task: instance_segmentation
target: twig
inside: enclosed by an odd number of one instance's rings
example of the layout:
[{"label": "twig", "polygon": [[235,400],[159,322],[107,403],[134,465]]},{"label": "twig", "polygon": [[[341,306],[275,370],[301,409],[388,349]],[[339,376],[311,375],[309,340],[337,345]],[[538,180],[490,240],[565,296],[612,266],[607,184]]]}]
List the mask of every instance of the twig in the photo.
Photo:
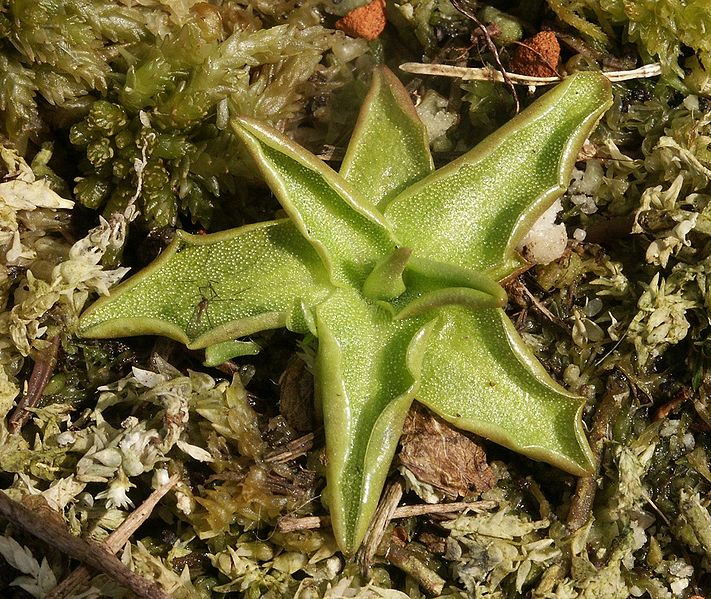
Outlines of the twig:
[{"label": "twig", "polygon": [[[153,491],[147,499],[122,522],[120,526],[107,537],[104,544],[111,553],[115,554],[126,544],[135,532],[148,518],[158,503],[179,480],[179,475],[174,475],[164,485]],[[83,584],[90,579],[91,573],[87,567],[82,565],[74,570],[46,595],[44,599],[62,599],[69,598],[74,589]]]},{"label": "twig", "polygon": [[535,310],[551,322],[570,334],[570,328],[565,322],[550,311],[520,280],[516,279],[512,284],[518,290],[522,292],[531,303]]},{"label": "twig", "polygon": [[384,492],[374,516],[366,533],[362,546],[358,552],[358,561],[363,577],[368,577],[373,559],[381,544],[387,525],[393,517],[398,504],[402,497],[403,493],[403,483],[399,479],[389,484]]},{"label": "twig", "polygon": [[460,0],[451,0],[453,6],[461,13],[473,21],[481,31],[489,49],[493,55],[501,77],[506,86],[510,89],[515,102],[515,110],[517,114],[520,109],[520,105],[517,93],[512,81],[502,65],[498,51],[487,29],[467,7],[463,6]]},{"label": "twig", "polygon": [[330,525],[330,516],[309,516],[297,518],[286,516],[279,519],[276,526],[276,530],[281,533],[285,533],[304,530],[318,529]]},{"label": "twig", "polygon": [[30,409],[36,406],[40,399],[53,373],[56,366],[60,345],[61,338],[58,334],[51,338],[51,344],[48,350],[35,360],[32,372],[28,382],[27,389],[21,400],[18,403],[13,413],[8,419],[8,424],[9,430],[13,433],[17,433],[29,419],[32,413]]},{"label": "twig", "polygon": [[284,446],[277,448],[275,452],[271,452],[265,456],[264,461],[270,463],[281,463],[288,462],[306,454],[314,445],[315,433],[308,433],[290,442]]},{"label": "twig", "polygon": [[139,597],[147,599],[170,599],[169,595],[164,592],[156,583],[138,575],[124,565],[102,545],[82,539],[69,533],[65,527],[47,518],[41,518],[19,502],[13,500],[4,492],[0,491],[0,515],[23,530],[87,565],[108,575]]},{"label": "twig", "polygon": [[[392,518],[398,519],[433,514],[449,514],[457,512],[463,512],[468,510],[478,512],[489,510],[497,506],[495,501],[477,501],[475,502],[458,502],[435,504],[427,504],[409,505],[398,507],[394,512]],[[284,517],[279,519],[276,527],[279,532],[283,533],[301,530],[316,529],[330,525],[330,518],[326,516],[309,516],[300,518]]]},{"label": "twig", "polygon": [[593,61],[601,63],[604,66],[610,67],[616,70],[620,70],[628,68],[634,65],[635,59],[630,57],[626,58],[619,58],[595,49],[589,45],[583,40],[565,32],[556,30],[555,33],[559,41],[566,45],[576,53]]},{"label": "twig", "polygon": [[445,581],[421,561],[409,550],[396,544],[392,544],[387,552],[386,557],[389,562],[414,578],[427,594],[432,595],[440,595],[445,585]]},{"label": "twig", "polygon": [[620,376],[613,374],[608,380],[606,391],[595,414],[590,435],[590,444],[595,460],[595,474],[578,478],[575,492],[572,498],[566,524],[569,530],[573,532],[581,528],[589,520],[597,488],[597,477],[599,470],[605,442],[608,437],[613,421],[620,409],[623,399],[629,395],[629,387]]},{"label": "twig", "polygon": [[402,506],[396,509],[393,518],[396,519],[432,514],[448,514],[467,511],[481,512],[495,508],[498,504],[494,501],[483,500],[472,502],[458,502],[434,504],[423,504]]},{"label": "twig", "polygon": [[[400,65],[400,69],[406,72],[421,75],[444,76],[454,78],[460,78],[465,81],[474,80],[499,82],[504,83],[508,81],[514,84],[532,86],[552,85],[561,81],[560,77],[535,77],[506,72],[506,79],[501,72],[491,67],[474,68],[470,67],[460,67],[448,65],[407,62]],[[653,77],[661,74],[661,66],[657,63],[652,63],[632,70],[602,72],[609,80],[615,82],[636,79]]]}]

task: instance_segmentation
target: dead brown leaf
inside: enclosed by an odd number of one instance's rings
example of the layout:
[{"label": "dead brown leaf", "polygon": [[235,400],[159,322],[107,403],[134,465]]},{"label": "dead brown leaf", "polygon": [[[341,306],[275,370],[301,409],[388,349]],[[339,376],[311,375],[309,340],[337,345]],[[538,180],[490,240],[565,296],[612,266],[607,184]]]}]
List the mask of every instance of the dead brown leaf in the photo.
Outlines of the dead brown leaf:
[{"label": "dead brown leaf", "polygon": [[454,428],[444,420],[434,415],[423,407],[416,404],[410,411],[405,422],[399,457],[401,463],[411,471],[421,482],[429,484],[440,490],[449,498],[468,495],[473,491],[481,492],[492,488],[496,483],[496,476],[487,463],[484,449],[465,433]]}]

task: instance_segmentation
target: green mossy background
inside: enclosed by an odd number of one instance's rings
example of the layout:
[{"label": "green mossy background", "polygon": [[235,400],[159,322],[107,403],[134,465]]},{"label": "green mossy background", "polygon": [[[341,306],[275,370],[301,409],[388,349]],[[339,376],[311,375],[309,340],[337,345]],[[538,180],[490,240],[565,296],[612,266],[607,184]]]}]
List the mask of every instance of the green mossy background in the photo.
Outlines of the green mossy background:
[{"label": "green mossy background", "polygon": [[[0,4],[0,128],[4,183],[22,179],[33,192],[33,206],[0,189],[0,414],[6,418],[38,358],[55,335],[62,336],[61,358],[38,409],[19,435],[0,425],[0,484],[14,499],[37,493],[64,516],[70,531],[103,540],[169,471],[180,473],[181,482],[122,552],[121,559],[180,597],[314,597],[425,596],[414,579],[379,555],[370,585],[338,554],[328,528],[288,533],[274,532],[278,517],[327,513],[319,501],[323,470],[319,432],[304,454],[288,461],[274,459],[314,425],[297,423],[280,404],[278,381],[295,356],[309,366],[314,348],[283,333],[260,334],[261,355],[239,359],[228,373],[201,366],[202,357],[164,340],[141,338],[123,342],[79,342],[70,332],[84,304],[130,269],[146,265],[170,238],[174,227],[212,231],[272,217],[277,207],[226,126],[232,114],[255,116],[278,127],[313,151],[338,163],[375,64],[422,60],[478,66],[493,59],[474,26],[446,0],[388,1],[388,28],[376,43],[350,39],[332,28],[345,3],[309,1],[145,2],[6,0]],[[612,406],[592,520],[572,534],[566,526],[576,480],[487,444],[488,459],[499,480],[496,488],[467,497],[494,502],[486,512],[442,522],[421,516],[390,524],[415,557],[446,581],[441,597],[690,597],[711,587],[708,501],[711,479],[709,464],[709,217],[709,23],[711,12],[702,1],[552,0],[474,5],[505,61],[515,49],[515,39],[549,27],[559,35],[567,68],[631,68],[654,60],[662,63],[662,78],[615,84],[615,104],[593,136],[563,202],[563,218],[572,239],[562,259],[529,271],[509,286],[510,316],[554,378],[590,399],[586,419],[593,428],[602,401]],[[447,163],[511,117],[513,104],[505,86],[402,76],[430,133],[436,162]],[[2,523],[0,590],[40,597],[68,572],[68,558]],[[118,585],[100,576],[83,596],[125,596]],[[412,478],[408,504],[438,491]],[[140,185],[137,219],[125,211]],[[62,207],[59,196],[77,202],[72,211]],[[309,402],[307,382],[298,401]],[[282,405],[297,401],[282,391]]]}]

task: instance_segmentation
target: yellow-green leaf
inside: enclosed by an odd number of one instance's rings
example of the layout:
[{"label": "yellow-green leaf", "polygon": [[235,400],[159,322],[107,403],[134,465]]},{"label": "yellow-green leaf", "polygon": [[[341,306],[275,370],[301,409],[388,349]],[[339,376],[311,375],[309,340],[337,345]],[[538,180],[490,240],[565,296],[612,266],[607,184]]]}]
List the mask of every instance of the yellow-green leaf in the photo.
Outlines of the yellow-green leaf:
[{"label": "yellow-green leaf", "polygon": [[507,276],[522,264],[515,250],[518,242],[544,210],[565,190],[579,149],[601,115],[612,103],[609,81],[599,73],[582,71],[568,78],[466,154],[408,188],[390,202],[383,211],[400,243],[419,251],[416,255],[488,273],[497,278]]},{"label": "yellow-green leaf", "polygon": [[380,207],[400,192],[430,173],[434,167],[429,149],[427,133],[414,108],[404,87],[390,70],[379,68],[374,71],[372,84],[365,100],[339,172],[341,176],[363,195]]},{"label": "yellow-green leaf", "polygon": [[423,318],[394,321],[390,312],[366,301],[356,291],[339,289],[315,310],[319,343],[317,357],[316,390],[322,405],[327,447],[327,498],[334,532],[341,548],[347,553],[353,553],[360,544],[375,509],[396,448],[406,414],[418,385],[421,362],[429,330]]},{"label": "yellow-green leaf", "polygon": [[375,206],[355,192],[349,185],[323,162],[270,127],[248,119],[236,119],[232,125],[254,158],[271,189],[301,233],[316,249],[330,273],[334,284],[345,285],[355,282],[362,283],[382,253],[391,249],[396,245],[382,216]]},{"label": "yellow-green leaf", "polygon": [[96,302],[81,316],[78,333],[86,337],[103,338],[150,334],[163,335],[184,343],[191,348],[201,348],[232,340],[261,330],[284,327],[301,333],[309,330],[304,314],[304,306],[310,308],[326,297],[330,289],[326,273],[318,256],[289,221],[271,221],[210,235],[197,236],[178,231],[175,239],[151,265],[113,290],[110,296]]},{"label": "yellow-green leaf", "polygon": [[441,322],[431,336],[426,350],[422,371],[422,382],[416,399],[460,428],[470,431],[527,456],[553,464],[562,469],[578,475],[590,474],[594,467],[593,457],[583,430],[581,414],[585,400],[566,391],[552,379],[524,343],[503,311],[499,309],[490,309],[473,312],[459,308],[448,308],[442,315]]}]

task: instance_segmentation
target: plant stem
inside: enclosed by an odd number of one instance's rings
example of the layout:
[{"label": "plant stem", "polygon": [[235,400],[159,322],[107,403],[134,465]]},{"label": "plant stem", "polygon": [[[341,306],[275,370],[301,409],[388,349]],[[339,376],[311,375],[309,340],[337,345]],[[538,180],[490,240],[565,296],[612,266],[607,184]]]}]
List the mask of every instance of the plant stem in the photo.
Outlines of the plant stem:
[{"label": "plant stem", "polygon": [[11,415],[8,419],[8,424],[9,430],[13,433],[17,433],[29,419],[32,413],[29,409],[35,407],[39,401],[53,373],[56,366],[60,345],[61,338],[58,334],[51,338],[51,344],[49,350],[35,360],[33,369],[27,385],[27,390]]},{"label": "plant stem", "polygon": [[136,574],[123,564],[103,546],[72,535],[65,527],[45,517],[40,517],[19,502],[13,500],[4,492],[0,492],[0,515],[23,530],[92,568],[103,572],[133,592],[136,596],[146,599],[170,599],[169,595],[162,590],[157,584]]},{"label": "plant stem", "polygon": [[587,522],[590,517],[597,488],[597,481],[604,445],[608,438],[610,429],[623,401],[629,394],[629,387],[620,375],[613,374],[608,379],[606,390],[594,416],[590,440],[590,445],[595,457],[596,467],[595,473],[578,479],[575,492],[572,498],[566,524],[569,530],[573,532],[581,528]]},{"label": "plant stem", "polygon": [[[114,554],[120,550],[135,532],[148,518],[160,500],[180,479],[175,474],[168,482],[157,489],[133,512],[122,522],[120,526],[107,537],[104,544],[109,551]],[[75,589],[90,579],[91,573],[87,567],[82,565],[74,570],[67,576],[52,590],[46,595],[44,599],[64,599],[70,597]]]}]

